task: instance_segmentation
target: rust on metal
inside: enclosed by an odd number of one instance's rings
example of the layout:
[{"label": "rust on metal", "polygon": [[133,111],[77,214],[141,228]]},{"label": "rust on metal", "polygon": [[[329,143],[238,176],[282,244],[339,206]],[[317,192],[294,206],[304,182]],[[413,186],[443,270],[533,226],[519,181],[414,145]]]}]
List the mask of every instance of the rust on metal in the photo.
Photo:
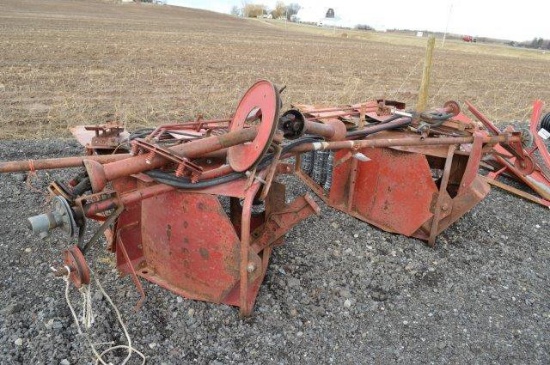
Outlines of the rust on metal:
[{"label": "rust on metal", "polygon": [[[522,134],[510,128],[501,131],[470,103],[467,107],[483,126],[463,114],[458,103],[450,101],[435,110],[409,111],[404,103],[382,99],[341,106],[326,106],[298,104],[280,115],[282,105],[277,87],[269,81],[259,80],[245,92],[231,118],[205,120],[200,116],[192,121],[162,125],[131,135],[118,125],[110,124],[74,128],[73,133],[84,146],[87,156],[0,163],[0,172],[31,171],[44,169],[81,167],[81,171],[67,183],[55,181],[48,188],[56,203],[53,211],[28,219],[34,230],[43,236],[56,227],[64,228],[69,236],[78,236],[78,243],[63,252],[64,263],[55,273],[67,277],[78,287],[89,283],[90,273],[85,258],[88,249],[103,235],[107,238],[107,249],[115,255],[118,271],[124,275],[130,275],[140,295],[139,307],[146,296],[140,279],[148,280],[187,298],[237,306],[242,317],[251,314],[274,248],[284,243],[285,234],[296,225],[321,210],[310,194],[287,199],[285,186],[278,177],[285,174],[294,174],[328,205],[389,232],[415,237],[433,246],[441,232],[465,215],[489,193],[490,185],[503,186],[497,179],[501,175],[513,176],[536,192],[537,196],[522,192],[523,197],[550,207],[550,192],[547,172],[550,167],[550,157],[541,137],[534,136],[535,147],[522,147]],[[86,243],[83,237],[88,219],[102,223]],[[536,101],[530,126],[535,135],[543,104]],[[479,175],[480,166],[494,168],[484,177]],[[506,185],[506,190],[521,194]]]},{"label": "rust on metal", "polygon": [[122,125],[117,122],[109,121],[104,124],[88,126],[77,126],[70,129],[71,132],[78,142],[84,146],[87,154],[102,153],[102,154],[115,152],[120,149],[126,153],[126,149],[122,146],[125,140],[129,138],[130,134],[125,129]]},{"label": "rust on metal", "polygon": [[102,164],[126,159],[132,156],[128,154],[114,154],[112,155],[101,155],[81,156],[33,160],[10,161],[4,162],[0,162],[0,173],[20,172],[24,171],[43,170],[77,167],[83,167],[83,160],[92,160]]},{"label": "rust on metal", "polygon": [[75,245],[70,247],[63,252],[64,260],[64,267],[61,271],[65,276],[68,269],[69,273],[69,280],[79,289],[82,285],[86,285],[90,283],[90,270],[84,256],[78,246]]},{"label": "rust on metal", "polygon": [[[543,102],[537,99],[533,104],[533,108],[529,128],[529,132],[533,138],[534,146],[530,147],[522,147],[522,140],[502,141],[494,147],[493,152],[486,157],[485,162],[494,169],[486,175],[486,180],[491,184],[524,198],[545,206],[550,206],[550,154],[545,144],[537,130],[542,114]],[[484,115],[471,104],[467,103],[469,109],[491,134],[499,135],[503,133]],[[498,180],[501,176],[510,176],[528,187],[533,193],[522,191]],[[521,135],[511,127],[506,127],[505,132],[519,136]]]}]

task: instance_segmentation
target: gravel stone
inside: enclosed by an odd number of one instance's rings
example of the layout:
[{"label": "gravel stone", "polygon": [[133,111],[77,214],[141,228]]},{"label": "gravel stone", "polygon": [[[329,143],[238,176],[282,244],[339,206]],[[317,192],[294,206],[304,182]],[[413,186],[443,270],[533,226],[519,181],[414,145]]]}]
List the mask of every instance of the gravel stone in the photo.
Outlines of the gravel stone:
[{"label": "gravel stone", "polygon": [[[550,255],[548,210],[494,188],[486,199],[440,235],[434,249],[421,241],[385,232],[320,203],[323,214],[300,223],[286,235],[285,244],[274,249],[271,261],[251,318],[240,319],[237,309],[229,306],[177,298],[173,293],[142,280],[148,298],[136,313],[134,307],[140,297],[129,276],[119,278],[114,269],[113,255],[99,243],[88,254],[95,273],[122,314],[134,347],[145,354],[149,364],[445,364],[550,364]],[[68,181],[79,169],[53,171],[40,171],[30,179],[32,190],[18,175],[0,174],[0,260],[0,364],[61,364],[86,365],[96,363],[85,336],[79,335],[65,300],[65,282],[51,275],[49,267],[61,261],[61,251],[72,243],[62,234],[55,233],[44,242],[27,231],[26,217],[47,211],[46,187],[53,180]],[[81,155],[83,149],[73,140],[43,140],[39,141],[0,141],[0,161]],[[113,309],[95,287],[91,286],[95,321],[88,333],[93,343],[127,344]],[[284,177],[289,198],[308,191],[295,178]],[[78,316],[82,312],[82,295],[71,286],[69,294]],[[128,352],[120,350],[105,355],[106,363],[121,364]],[[141,364],[135,353],[129,364]],[[100,352],[109,346],[98,345]],[[96,227],[90,225],[88,235]]]}]

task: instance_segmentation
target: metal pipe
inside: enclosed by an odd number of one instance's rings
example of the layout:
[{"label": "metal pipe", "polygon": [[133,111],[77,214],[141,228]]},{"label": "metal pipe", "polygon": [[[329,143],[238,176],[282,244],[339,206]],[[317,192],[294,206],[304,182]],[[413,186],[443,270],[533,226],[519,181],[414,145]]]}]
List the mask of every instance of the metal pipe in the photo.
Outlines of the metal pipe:
[{"label": "metal pipe", "polygon": [[[203,129],[215,129],[226,128],[231,121],[231,119],[215,119],[213,120],[201,120],[191,121],[175,124],[171,124],[163,125],[159,126],[152,131],[149,136],[155,137],[160,134],[162,134],[158,132],[169,132],[173,130],[189,129],[191,127],[199,127],[199,126]],[[223,126],[218,125],[220,124],[228,124]]]},{"label": "metal pipe", "polygon": [[302,136],[307,133],[321,136],[328,140],[343,140],[346,135],[346,127],[344,123],[337,119],[331,119],[325,122],[319,122],[308,120],[306,118],[299,110],[291,109],[284,113],[282,117],[279,120],[279,125],[285,137],[289,139],[294,139]]},{"label": "metal pipe", "polygon": [[[352,149],[356,150],[368,147],[386,147],[409,146],[423,146],[440,145],[463,144],[473,143],[475,137],[452,137],[430,138],[421,139],[421,137],[411,138],[394,138],[374,139],[350,141],[321,142],[305,143],[291,149],[290,152],[299,153],[317,150],[329,150]],[[503,134],[496,136],[489,136],[483,137],[483,143],[495,144],[505,142],[515,142],[520,141],[520,137],[507,134]]]},{"label": "metal pipe", "polygon": [[325,123],[314,122],[306,120],[304,121],[305,125],[305,133],[318,135],[323,137],[329,140],[341,140],[345,138],[346,132],[346,128],[342,121],[336,120],[331,120]]},{"label": "metal pipe", "polygon": [[[168,160],[160,155],[156,154],[152,155],[149,153],[133,157],[124,161],[119,161],[101,165],[93,161],[85,161],[84,163],[94,192],[98,192],[104,189],[106,183],[115,179],[158,168],[166,164]],[[180,157],[184,157],[190,159],[200,157],[208,153],[212,152],[254,140],[258,132],[258,127],[251,127],[217,136],[208,137],[176,146],[170,148],[171,152]]]},{"label": "metal pipe", "polygon": [[411,123],[411,118],[407,117],[392,119],[397,116],[393,116],[389,121],[375,125],[366,127],[362,129],[350,132],[347,133],[346,137],[350,138],[357,137],[363,137],[367,135],[386,130],[394,129],[406,126]]},{"label": "metal pipe", "polygon": [[468,101],[465,102],[467,106],[469,111],[488,129],[494,134],[499,135],[500,131],[495,125],[472,104]]},{"label": "metal pipe", "polygon": [[43,170],[64,168],[83,167],[83,160],[92,160],[97,162],[103,164],[126,159],[133,156],[127,154],[113,154],[109,155],[98,155],[82,156],[58,158],[44,159],[32,160],[34,159],[16,161],[0,162],[0,173],[24,172],[25,171]]},{"label": "metal pipe", "polygon": [[129,192],[121,195],[120,198],[115,197],[100,201],[87,204],[83,206],[85,216],[92,217],[97,214],[114,208],[121,205],[125,206],[154,196],[166,193],[175,189],[175,187],[163,184],[157,184],[151,186]]}]

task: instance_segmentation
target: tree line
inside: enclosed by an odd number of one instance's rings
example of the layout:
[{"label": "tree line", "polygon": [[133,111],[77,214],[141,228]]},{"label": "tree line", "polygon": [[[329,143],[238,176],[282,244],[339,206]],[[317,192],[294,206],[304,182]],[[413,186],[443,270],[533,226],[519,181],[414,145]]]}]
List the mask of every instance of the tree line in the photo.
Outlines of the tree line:
[{"label": "tree line", "polygon": [[550,50],[550,40],[546,40],[542,38],[535,37],[532,41],[516,42],[513,41],[508,43],[509,45],[517,47],[521,47],[535,49]]},{"label": "tree line", "polygon": [[237,6],[233,6],[231,13],[233,15],[245,17],[250,17],[254,18],[261,17],[269,17],[274,19],[285,18],[290,20],[292,16],[296,14],[301,9],[300,5],[295,3],[291,3],[288,5],[281,1],[278,1],[273,9],[271,9],[265,5],[261,4],[256,4],[245,2],[244,1],[241,7]]}]

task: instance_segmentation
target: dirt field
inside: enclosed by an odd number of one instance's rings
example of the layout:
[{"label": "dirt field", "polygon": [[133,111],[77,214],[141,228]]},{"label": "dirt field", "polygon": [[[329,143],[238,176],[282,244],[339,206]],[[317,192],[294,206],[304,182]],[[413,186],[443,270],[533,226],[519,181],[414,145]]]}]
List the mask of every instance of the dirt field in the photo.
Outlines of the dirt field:
[{"label": "dirt field", "polygon": [[[86,258],[123,316],[135,348],[143,352],[149,364],[289,364],[550,364],[550,330],[548,210],[495,189],[486,199],[440,235],[434,249],[415,239],[384,232],[321,203],[322,213],[299,224],[286,235],[286,244],[275,249],[251,318],[239,319],[237,308],[185,299],[142,280],[148,298],[139,312],[133,311],[139,297],[130,277],[120,278],[114,268],[113,255],[97,244]],[[286,108],[293,102],[341,104],[379,97],[393,98],[414,104],[422,69],[425,40],[385,34],[329,30],[281,23],[239,19],[207,12],[178,8],[94,1],[0,0],[0,161],[79,155],[84,149],[69,137],[68,126],[101,122],[115,118],[126,123],[129,129],[197,116],[216,117],[231,114],[240,96],[256,79],[265,78],[287,87],[283,97]],[[40,171],[35,175],[0,173],[0,364],[88,365],[95,363],[88,340],[101,349],[127,343],[113,309],[94,284],[91,294],[96,321],[86,336],[78,333],[66,300],[64,281],[53,276],[50,269],[69,242],[59,233],[43,241],[26,228],[26,218],[49,210],[45,191],[50,180],[66,181],[75,174],[74,170]],[[444,49],[437,47],[430,104],[436,106],[449,99],[470,100],[491,117],[501,121],[526,120],[533,98],[550,101],[550,54],[477,44],[448,42]],[[291,177],[284,179],[289,197],[305,193],[306,188]],[[72,288],[67,294],[80,315],[83,297]],[[127,353],[121,349],[105,357],[114,364],[122,364]],[[135,354],[128,365],[142,364]]]},{"label": "dirt field", "polygon": [[[425,40],[372,33],[333,32],[301,27],[234,18],[209,12],[164,6],[124,5],[93,1],[76,1],[0,0],[0,51],[0,138],[68,136],[67,126],[100,122],[114,118],[124,122],[132,129],[139,125],[160,123],[203,115],[215,117],[231,114],[240,95],[257,79],[264,78],[286,87],[284,102],[341,104],[379,97],[395,98],[414,105],[422,68]],[[531,102],[536,98],[550,101],[550,55],[484,45],[448,42],[443,50],[439,45],[435,54],[430,105],[437,106],[449,99],[472,101],[492,118],[499,120],[526,119]]]}]

